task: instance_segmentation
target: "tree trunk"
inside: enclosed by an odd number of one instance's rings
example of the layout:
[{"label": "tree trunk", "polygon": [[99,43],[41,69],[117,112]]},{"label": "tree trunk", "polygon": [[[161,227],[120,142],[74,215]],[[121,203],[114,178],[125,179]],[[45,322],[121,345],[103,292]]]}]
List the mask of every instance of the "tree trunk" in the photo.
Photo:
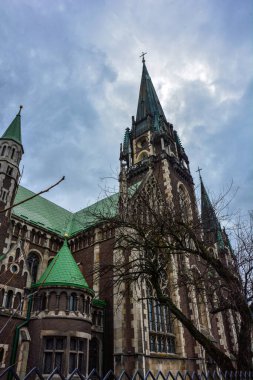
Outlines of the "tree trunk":
[{"label": "tree trunk", "polygon": [[242,303],[238,311],[240,315],[241,319],[240,331],[238,338],[238,346],[237,363],[238,370],[251,370],[253,366],[252,363],[251,337],[252,323],[252,317],[248,306],[246,302],[242,298]]},{"label": "tree trunk", "polygon": [[235,370],[232,360],[220,349],[209,339],[197,329],[192,321],[179,309],[177,307],[170,298],[165,296],[161,294],[159,287],[153,284],[155,288],[157,293],[158,301],[168,306],[170,310],[190,333],[195,340],[201,345],[215,362],[222,371],[231,371]]}]

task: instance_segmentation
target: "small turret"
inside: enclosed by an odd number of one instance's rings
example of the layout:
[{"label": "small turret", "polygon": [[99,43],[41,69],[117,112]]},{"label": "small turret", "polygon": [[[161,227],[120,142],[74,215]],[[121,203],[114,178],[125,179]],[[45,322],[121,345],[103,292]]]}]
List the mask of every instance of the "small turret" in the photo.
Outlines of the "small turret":
[{"label": "small turret", "polygon": [[22,106],[20,106],[20,110],[12,122],[3,134],[0,140],[0,209],[5,205],[11,205],[15,195],[20,175],[19,166],[22,156],[24,152],[22,144],[21,135],[21,112]]},{"label": "small turret", "polygon": [[22,106],[20,106],[19,112],[4,133],[0,139],[0,211],[7,209],[5,213],[0,213],[0,225],[1,229],[0,246],[0,254],[5,253],[8,249],[6,244],[6,240],[8,237],[8,228],[10,220],[11,209],[9,207],[13,205],[14,200],[20,177],[20,173],[19,166],[24,152],[21,137],[21,112]]}]

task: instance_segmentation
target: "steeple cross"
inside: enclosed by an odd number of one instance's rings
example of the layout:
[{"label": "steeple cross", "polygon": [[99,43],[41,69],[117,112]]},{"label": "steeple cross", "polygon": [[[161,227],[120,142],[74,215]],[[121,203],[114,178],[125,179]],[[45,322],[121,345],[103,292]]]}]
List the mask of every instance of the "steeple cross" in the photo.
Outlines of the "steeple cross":
[{"label": "steeple cross", "polygon": [[199,168],[195,171],[199,173],[199,176],[201,176],[200,171],[203,169],[198,167],[200,166],[197,167]]},{"label": "steeple cross", "polygon": [[142,54],[139,56],[142,57],[142,63],[146,63],[145,62],[144,56],[148,53],[146,52],[144,53],[143,51]]}]

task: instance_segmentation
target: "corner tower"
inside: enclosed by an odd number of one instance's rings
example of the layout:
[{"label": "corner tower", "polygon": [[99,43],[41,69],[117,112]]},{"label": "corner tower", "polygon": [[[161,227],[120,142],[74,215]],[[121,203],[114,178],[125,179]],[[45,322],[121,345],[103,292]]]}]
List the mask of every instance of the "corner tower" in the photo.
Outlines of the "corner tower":
[{"label": "corner tower", "polygon": [[[24,152],[22,144],[21,133],[21,112],[22,106],[20,106],[19,112],[4,133],[0,139],[0,211],[5,210],[13,204],[19,180],[20,174],[19,165]],[[0,224],[1,228],[0,245],[0,254],[5,253],[5,239],[7,236],[9,222],[11,210],[6,210],[8,211],[0,213]]]},{"label": "corner tower", "polygon": [[[141,219],[152,220],[149,216],[149,210],[155,209],[159,210],[159,206],[163,206],[166,199],[168,207],[168,219],[173,215],[182,221],[191,223],[198,218],[193,180],[190,172],[189,161],[178,135],[173,126],[167,119],[154,87],[144,59],[143,64],[137,109],[136,118],[132,117],[132,127],[126,129],[120,153],[121,171],[119,178],[120,184],[120,199],[119,206],[121,211],[128,213],[139,214]],[[120,313],[125,315],[125,321],[131,321],[124,324],[120,318],[115,319],[115,349],[114,353],[119,363],[119,369],[123,365],[130,371],[142,368],[169,370],[178,370],[179,361],[173,366],[172,361],[168,361],[169,355],[177,354],[177,358],[182,359],[181,364],[185,360],[187,349],[189,357],[193,357],[196,343],[190,340],[181,324],[176,321],[170,331],[164,329],[157,333],[153,329],[153,322],[157,317],[156,311],[144,313],[149,308],[156,310],[152,305],[147,306],[145,301],[137,303],[136,299],[142,298],[137,290],[125,295],[125,302]],[[172,284],[176,284],[178,280],[178,268],[183,265],[180,254],[171,260],[171,272],[169,276]],[[173,294],[176,306],[188,312],[185,294],[182,290],[177,289]],[[161,334],[168,339],[166,344],[162,348],[159,344]],[[128,193],[131,193],[131,187],[136,184],[137,189],[133,198],[128,197]]]}]

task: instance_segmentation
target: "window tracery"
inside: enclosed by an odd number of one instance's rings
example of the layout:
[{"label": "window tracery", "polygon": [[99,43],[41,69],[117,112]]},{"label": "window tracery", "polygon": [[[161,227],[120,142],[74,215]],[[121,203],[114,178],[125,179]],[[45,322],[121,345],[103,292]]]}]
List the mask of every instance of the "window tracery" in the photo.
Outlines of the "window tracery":
[{"label": "window tracery", "polygon": [[182,217],[184,221],[189,221],[187,220],[191,219],[191,205],[188,193],[184,186],[181,183],[178,187],[179,200],[179,204]]},{"label": "window tracery", "polygon": [[175,336],[173,332],[173,322],[171,313],[168,306],[160,304],[155,298],[152,289],[148,286],[147,294],[148,298],[147,303],[148,311],[149,333],[149,339],[150,351],[152,352],[171,353],[175,353],[176,350],[175,345]]},{"label": "window tracery", "polygon": [[35,283],[37,279],[38,271],[38,269],[40,261],[38,255],[34,252],[30,252],[27,259],[27,264],[32,280],[33,283]]}]

